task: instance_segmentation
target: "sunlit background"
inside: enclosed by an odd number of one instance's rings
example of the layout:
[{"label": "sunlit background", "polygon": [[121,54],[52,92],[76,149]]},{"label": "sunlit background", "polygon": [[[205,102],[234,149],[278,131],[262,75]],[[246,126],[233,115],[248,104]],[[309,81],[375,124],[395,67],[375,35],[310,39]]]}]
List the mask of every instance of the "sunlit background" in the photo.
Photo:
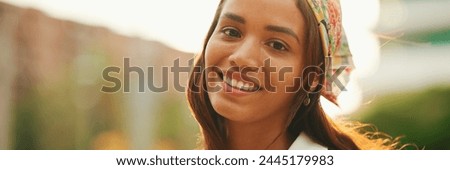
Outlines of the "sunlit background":
[{"label": "sunlit background", "polygon": [[[102,78],[102,70],[110,65],[124,68],[123,57],[131,58],[131,65],[145,69],[152,66],[156,67],[155,84],[161,85],[161,66],[172,66],[175,59],[179,57],[182,65],[199,52],[219,0],[151,0],[147,1],[129,0],[84,0],[74,1],[52,0],[0,0],[0,149],[192,149],[196,147],[199,129],[188,108],[184,93],[177,92],[172,88],[167,93],[155,93],[148,90],[144,93],[138,93],[138,75],[132,75],[131,93],[104,93],[100,91],[102,85],[109,85]],[[354,58],[356,69],[346,91],[339,96],[340,108],[322,100],[327,113],[333,117],[345,116],[367,123],[374,124],[378,129],[395,137],[402,136],[402,143],[412,143],[423,149],[450,149],[450,75],[450,13],[447,9],[450,5],[449,0],[341,0],[344,18],[343,22]],[[185,84],[188,75],[184,74],[178,83]],[[177,81],[170,75],[170,82]],[[117,77],[123,77],[121,72]]]}]

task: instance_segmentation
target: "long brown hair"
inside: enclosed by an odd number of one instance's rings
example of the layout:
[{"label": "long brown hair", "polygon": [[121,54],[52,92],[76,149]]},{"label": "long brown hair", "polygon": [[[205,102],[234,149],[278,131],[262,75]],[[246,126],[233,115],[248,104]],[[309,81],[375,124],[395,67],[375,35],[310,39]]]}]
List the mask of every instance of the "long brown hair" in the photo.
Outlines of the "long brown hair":
[{"label": "long brown hair", "polygon": [[[362,129],[367,126],[355,122],[349,123],[340,122],[336,123],[326,115],[320,103],[320,86],[312,92],[308,81],[303,81],[303,87],[306,91],[298,91],[292,105],[293,118],[286,130],[290,141],[292,141],[301,133],[305,133],[314,141],[330,149],[393,149],[397,143],[381,138],[376,138],[380,134],[376,133],[363,133]],[[221,0],[218,7],[213,21],[206,38],[201,54],[197,57],[189,79],[187,95],[191,110],[193,114],[200,126],[202,137],[201,149],[229,149],[227,143],[226,129],[223,117],[214,110],[210,100],[206,89],[205,70],[205,50],[209,40],[216,28],[225,0]],[[306,41],[305,46],[306,52],[304,62],[306,66],[316,66],[325,71],[323,52],[318,28],[312,11],[304,0],[297,0],[297,7],[303,15],[307,26]],[[320,74],[318,69],[310,69],[303,73],[306,75],[315,71],[319,78],[319,84],[323,84],[325,78],[325,74]],[[311,101],[309,105],[302,105],[307,93]]]}]

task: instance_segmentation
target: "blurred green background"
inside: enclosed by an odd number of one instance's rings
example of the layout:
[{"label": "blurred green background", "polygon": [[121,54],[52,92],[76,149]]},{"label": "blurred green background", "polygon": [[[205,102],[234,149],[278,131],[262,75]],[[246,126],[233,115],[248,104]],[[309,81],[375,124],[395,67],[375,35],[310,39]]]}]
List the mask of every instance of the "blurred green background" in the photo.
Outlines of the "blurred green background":
[{"label": "blurred green background", "polygon": [[401,93],[382,96],[366,106],[363,106],[360,111],[351,116],[356,120],[369,123],[375,125],[380,132],[384,132],[394,137],[401,137],[401,141],[402,145],[411,144],[418,146],[408,146],[404,149],[417,149],[446,150],[450,149],[450,135],[448,130],[450,129],[450,86],[443,86],[441,87],[435,87],[408,93]]},{"label": "blurred green background", "polygon": [[[120,35],[105,28],[86,25],[70,21],[55,19],[38,10],[22,8],[0,2],[0,149],[195,149],[198,138],[198,127],[188,108],[184,93],[176,92],[171,85],[169,92],[161,93],[138,93],[137,74],[131,74],[131,93],[103,93],[99,90],[105,85],[110,86],[101,76],[103,69],[110,66],[116,66],[124,70],[123,57],[129,57],[133,66],[144,68],[152,66],[156,68],[154,79],[159,86],[162,82],[161,66],[172,66],[175,59],[179,58],[182,65],[186,66],[194,54],[180,51],[158,42]],[[359,80],[362,91],[362,106],[349,117],[374,125],[381,131],[395,137],[400,136],[402,144],[416,144],[419,149],[450,149],[450,14],[446,8],[450,3],[443,0],[381,0],[381,11],[379,24],[374,31],[379,35],[381,48],[379,67],[376,72]],[[186,85],[188,75],[184,74],[178,82]],[[169,79],[172,84],[175,78],[170,73]],[[122,73],[111,75],[123,77]]]}]

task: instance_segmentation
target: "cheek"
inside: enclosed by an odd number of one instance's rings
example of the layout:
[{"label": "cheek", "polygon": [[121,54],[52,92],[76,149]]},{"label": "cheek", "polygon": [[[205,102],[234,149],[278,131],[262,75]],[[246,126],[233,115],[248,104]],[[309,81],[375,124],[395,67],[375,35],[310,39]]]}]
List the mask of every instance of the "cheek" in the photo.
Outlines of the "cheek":
[{"label": "cheek", "polygon": [[215,37],[211,37],[211,38],[207,44],[205,51],[205,65],[208,66],[217,66],[221,60],[225,57],[225,51],[226,53],[223,43],[221,43],[218,41],[213,38]]},{"label": "cheek", "polygon": [[284,62],[277,64],[277,70],[275,74],[274,74],[270,77],[270,81],[273,82],[272,84],[276,86],[276,90],[281,92],[284,93],[289,92],[293,92],[293,90],[298,89],[300,84],[301,84],[301,68],[300,64],[297,64],[293,65],[293,63],[297,63],[301,62],[296,60],[294,61]]}]

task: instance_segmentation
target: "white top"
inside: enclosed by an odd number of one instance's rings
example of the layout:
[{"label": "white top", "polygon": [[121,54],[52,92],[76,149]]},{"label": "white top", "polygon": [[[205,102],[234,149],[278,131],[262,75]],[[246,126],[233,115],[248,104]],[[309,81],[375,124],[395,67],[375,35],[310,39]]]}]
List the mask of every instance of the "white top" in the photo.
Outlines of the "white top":
[{"label": "white top", "polygon": [[309,136],[304,133],[301,133],[289,148],[288,150],[327,150],[329,149],[313,141],[312,140]]}]

